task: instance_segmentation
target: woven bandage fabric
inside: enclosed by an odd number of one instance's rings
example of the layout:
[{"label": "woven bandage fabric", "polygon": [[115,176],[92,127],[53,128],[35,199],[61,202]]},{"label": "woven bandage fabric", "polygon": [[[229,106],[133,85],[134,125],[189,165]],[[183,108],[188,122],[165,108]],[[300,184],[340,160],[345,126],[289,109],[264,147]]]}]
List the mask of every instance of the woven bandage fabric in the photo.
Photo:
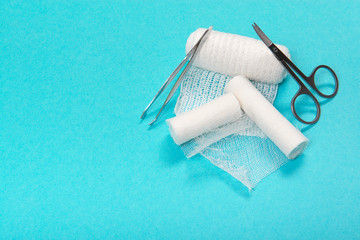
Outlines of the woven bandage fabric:
[{"label": "woven bandage fabric", "polygon": [[[249,79],[256,89],[272,104],[275,99],[278,85],[286,75],[286,71],[269,50],[261,41],[238,35],[212,31],[199,49],[193,64],[183,79],[179,96],[174,110],[177,116],[207,103],[225,94],[225,86],[234,76],[241,75]],[[237,120],[210,130],[182,144],[181,147],[185,155],[189,158],[199,153],[205,157],[212,163],[232,175],[250,189],[254,188],[259,181],[286,163],[288,159],[279,149],[245,113]],[[186,46],[187,53],[205,30],[199,28],[189,36]],[[277,45],[289,58],[289,52],[286,47]]]},{"label": "woven bandage fabric", "polygon": [[[247,115],[243,114],[241,118],[236,121],[207,132],[182,144],[181,148],[186,156],[189,158],[199,153],[205,157],[212,163],[227,172],[240,181],[250,189],[254,188],[259,181],[269,174],[276,170],[288,161],[288,159],[271,140],[266,137],[265,135]],[[185,76],[181,86],[180,94],[175,107],[175,113],[177,116],[207,103],[221,96],[225,93],[225,86],[233,77],[192,66]],[[277,84],[271,84],[254,81],[251,82],[271,104],[275,99],[277,91]]]},{"label": "woven bandage fabric", "polygon": [[[244,36],[216,31],[212,30],[208,35],[198,51],[195,59],[192,65],[205,69],[231,76],[236,76],[240,75],[252,80],[268,83],[280,83],[286,75],[286,71],[282,64],[278,61],[272,53],[262,41]],[[189,36],[186,45],[186,52],[187,54],[200,38],[206,29],[200,28]],[[289,50],[285,46],[277,45],[277,46],[286,56],[290,58]]]},{"label": "woven bandage fabric", "polygon": [[226,96],[230,93],[234,94],[238,100],[242,109],[256,124],[276,145],[289,159],[293,159],[300,155],[305,149],[308,144],[309,140],[294,126],[258,91],[248,79],[242,76],[237,76],[232,78],[225,88]]},{"label": "woven bandage fabric", "polygon": [[179,145],[184,143],[203,134],[228,124],[234,122],[239,119],[243,116],[243,112],[239,104],[237,97],[232,93],[228,93],[218,97],[211,101],[189,111],[187,111],[177,116],[167,120],[171,135],[174,139],[175,143]]}]

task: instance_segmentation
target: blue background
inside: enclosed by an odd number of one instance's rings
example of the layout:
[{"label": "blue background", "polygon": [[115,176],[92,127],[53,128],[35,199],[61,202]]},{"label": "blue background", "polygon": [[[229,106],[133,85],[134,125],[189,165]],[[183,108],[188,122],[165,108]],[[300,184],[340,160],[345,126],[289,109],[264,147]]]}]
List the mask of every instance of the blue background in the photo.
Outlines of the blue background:
[{"label": "blue background", "polygon": [[[0,237],[6,239],[94,239],[278,239],[360,239],[360,152],[359,67],[360,3],[356,1],[223,1],[215,2],[187,1],[172,2],[154,1],[1,1],[0,6],[0,210]],[[155,107],[144,123],[138,119],[142,111],[164,81],[184,56],[185,43],[189,34],[198,28],[213,25],[215,30],[258,38],[250,24],[255,21],[274,42],[288,46],[295,63],[306,73],[310,73],[317,64],[326,64],[333,67],[340,80],[340,90],[335,99],[322,105],[322,117],[316,125],[303,131],[312,142],[303,156],[289,163],[262,181],[252,194],[239,182],[201,157],[186,159],[170,137],[164,119],[173,116],[174,98],[166,110],[159,123],[150,130],[147,125],[159,106]],[[280,86],[275,106],[291,121],[299,126],[290,112],[290,101],[297,88],[295,81],[288,76]]]}]

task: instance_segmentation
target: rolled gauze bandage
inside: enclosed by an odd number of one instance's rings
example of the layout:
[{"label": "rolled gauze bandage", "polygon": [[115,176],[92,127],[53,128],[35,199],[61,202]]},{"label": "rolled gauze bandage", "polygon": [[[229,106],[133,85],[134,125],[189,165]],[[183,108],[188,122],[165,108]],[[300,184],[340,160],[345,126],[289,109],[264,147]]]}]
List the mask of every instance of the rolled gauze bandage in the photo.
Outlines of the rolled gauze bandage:
[{"label": "rolled gauze bandage", "polygon": [[[286,74],[285,68],[281,64],[262,41],[239,35],[220,32],[212,30],[207,37],[207,38],[203,45],[199,48],[193,64],[198,67],[227,75],[234,76],[242,75],[249,79],[269,83],[280,83]],[[186,53],[188,53],[194,45],[200,38],[206,29],[200,28],[191,34],[188,39],[186,45]],[[290,56],[288,49],[284,46],[276,45],[288,58]]]},{"label": "rolled gauze bandage", "polygon": [[278,147],[289,159],[293,159],[300,155],[306,147],[309,141],[301,132],[297,129],[269,102],[266,99],[253,85],[249,80],[241,76],[237,76],[230,80],[224,89],[228,93],[233,93],[237,98],[243,110],[257,125]]},{"label": "rolled gauze bandage", "polygon": [[228,93],[213,100],[192,110],[188,111],[173,118],[167,120],[171,135],[173,138],[176,144],[180,145],[186,142],[207,132],[222,126],[228,123],[233,122],[239,119],[243,114],[238,101],[236,97],[232,93]]}]

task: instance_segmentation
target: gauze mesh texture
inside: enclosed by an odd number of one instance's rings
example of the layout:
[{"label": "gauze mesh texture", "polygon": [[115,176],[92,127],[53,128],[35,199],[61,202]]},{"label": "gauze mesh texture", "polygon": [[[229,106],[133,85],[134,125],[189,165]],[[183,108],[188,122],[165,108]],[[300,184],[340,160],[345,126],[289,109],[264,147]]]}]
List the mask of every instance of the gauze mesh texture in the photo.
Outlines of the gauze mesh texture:
[{"label": "gauze mesh texture", "polygon": [[[206,158],[215,165],[232,175],[250,189],[254,188],[259,181],[277,169],[288,161],[286,157],[264,134],[249,117],[245,113],[242,118],[236,121],[213,130],[189,141],[181,145],[182,150],[188,158],[198,153],[202,154]],[[224,94],[224,89],[226,84],[232,77],[193,66],[192,66],[185,76],[181,86],[180,94],[175,107],[175,114],[177,115],[195,108],[216,98]],[[271,104],[275,99],[277,91],[277,84],[272,84],[255,81],[251,81],[254,85],[265,97]]]}]

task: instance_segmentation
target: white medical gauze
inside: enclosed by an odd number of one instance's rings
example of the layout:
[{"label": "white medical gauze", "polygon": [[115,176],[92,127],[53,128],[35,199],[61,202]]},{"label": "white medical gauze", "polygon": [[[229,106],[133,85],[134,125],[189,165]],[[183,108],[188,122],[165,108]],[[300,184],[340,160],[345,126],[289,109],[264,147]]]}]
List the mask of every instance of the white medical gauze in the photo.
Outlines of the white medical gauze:
[{"label": "white medical gauze", "polygon": [[[175,109],[175,113],[177,116],[185,112],[187,112],[211,101],[212,100],[217,98],[224,94],[224,89],[227,82],[230,81],[231,77],[218,73],[195,67],[191,67],[185,76],[181,86],[180,94]],[[235,133],[250,136],[260,136],[265,137],[261,130],[257,127],[255,123],[249,119],[245,114],[240,119],[236,121],[211,130],[181,145],[185,155],[189,158],[200,152],[205,148],[223,138]],[[256,87],[270,102],[274,101],[277,89],[277,84],[269,84],[253,81],[253,83]]]},{"label": "white medical gauze", "polygon": [[245,112],[257,125],[279,148],[289,159],[293,159],[302,153],[308,144],[309,140],[297,129],[269,102],[266,99],[253,85],[249,80],[241,76],[236,76],[226,85],[225,92],[234,94],[239,101],[241,107]]},{"label": "white medical gauze", "polygon": [[[245,113],[239,120],[212,130],[188,141],[180,146],[187,158],[199,153],[208,159],[211,163],[227,172],[240,181],[250,189],[254,188],[262,179],[286,163],[288,159],[270,139],[266,138],[266,136]],[[185,76],[181,86],[180,94],[175,109],[175,114],[178,115],[196,108],[211,101],[224,94],[225,85],[230,81],[232,77],[193,66],[189,70]],[[256,81],[251,82],[271,104],[275,99],[277,88],[277,84],[269,84]]]},{"label": "white medical gauze", "polygon": [[237,99],[232,93],[228,93],[215,99],[192,110],[183,113],[173,118],[167,120],[171,135],[173,138],[176,144],[180,145],[190,140],[203,134],[235,121],[239,119],[243,116],[243,112],[240,107],[239,103]]},{"label": "white medical gauze", "polygon": [[[244,36],[216,31],[212,30],[208,35],[206,40],[198,51],[195,59],[192,65],[205,69],[231,76],[243,75],[249,79],[269,83],[280,83],[286,75],[286,71],[280,62],[275,57],[262,41]],[[200,28],[191,34],[188,39],[186,45],[186,52],[187,54],[190,50],[200,38],[206,29]],[[290,57],[289,51],[286,47],[279,45],[275,45],[288,57]]]},{"label": "white medical gauze", "polygon": [[[224,94],[225,84],[229,82],[232,76],[242,75],[250,79],[252,83],[271,104],[275,100],[277,85],[286,76],[286,71],[271,52],[261,41],[237,35],[212,31],[204,43],[198,50],[194,63],[185,76],[182,83],[179,97],[175,109],[176,115],[186,112],[204,104]],[[215,165],[232,175],[251,190],[259,181],[286,163],[288,159],[245,113],[239,120],[216,128],[190,140],[180,146],[187,157],[200,153]],[[204,30],[198,28],[188,39],[186,46],[187,53]],[[277,45],[289,58],[289,51],[284,47]]]}]

